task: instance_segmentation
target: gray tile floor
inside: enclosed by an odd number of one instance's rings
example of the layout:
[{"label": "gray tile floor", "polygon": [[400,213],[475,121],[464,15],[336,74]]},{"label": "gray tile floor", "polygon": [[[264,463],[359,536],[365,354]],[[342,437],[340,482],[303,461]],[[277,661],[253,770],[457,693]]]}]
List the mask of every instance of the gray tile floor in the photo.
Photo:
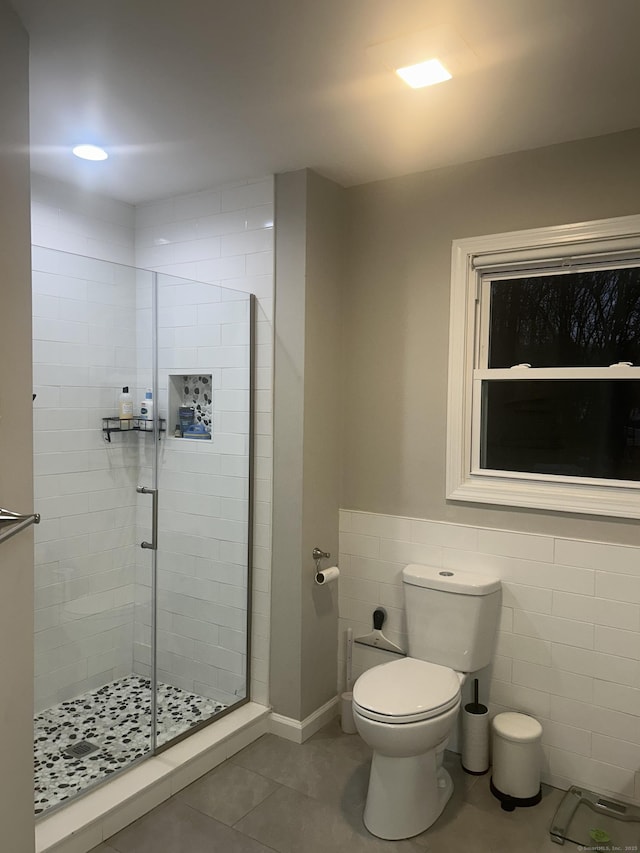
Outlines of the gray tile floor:
[{"label": "gray tile floor", "polygon": [[[301,746],[271,735],[266,735],[92,851],[96,853],[291,853],[460,853],[471,850],[480,853],[558,853],[560,848],[549,839],[548,828],[563,792],[543,786],[543,800],[537,807],[505,813],[489,790],[489,776],[471,777],[461,770],[458,756],[447,752],[446,764],[453,778],[455,789],[451,800],[435,825],[420,836],[402,842],[382,841],[370,835],[361,823],[367,787],[370,751],[357,735],[343,735],[336,720]],[[572,853],[576,848],[568,843],[563,850]]]}]

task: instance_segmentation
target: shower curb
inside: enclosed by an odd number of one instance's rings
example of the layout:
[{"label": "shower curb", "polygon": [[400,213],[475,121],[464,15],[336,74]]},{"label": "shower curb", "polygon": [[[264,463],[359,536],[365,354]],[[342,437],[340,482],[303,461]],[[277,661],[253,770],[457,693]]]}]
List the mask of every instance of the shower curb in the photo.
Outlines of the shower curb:
[{"label": "shower curb", "polygon": [[86,853],[221,763],[270,730],[270,708],[250,702],[156,756],[146,760],[69,804],[52,815],[38,820],[35,829],[36,853]]}]

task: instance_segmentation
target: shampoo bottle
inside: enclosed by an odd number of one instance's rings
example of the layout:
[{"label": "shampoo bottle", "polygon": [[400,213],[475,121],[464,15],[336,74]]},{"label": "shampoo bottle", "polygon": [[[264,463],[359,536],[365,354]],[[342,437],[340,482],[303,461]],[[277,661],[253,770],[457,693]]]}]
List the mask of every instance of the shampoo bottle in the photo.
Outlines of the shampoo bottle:
[{"label": "shampoo bottle", "polygon": [[145,420],[152,421],[153,419],[153,404],[152,391],[148,388],[145,394],[145,399],[141,401],[140,408],[140,417]]},{"label": "shampoo bottle", "polygon": [[133,400],[132,396],[129,392],[128,386],[124,386],[119,396],[118,407],[118,415],[121,422],[125,420],[125,424],[121,423],[121,429],[129,429],[130,427],[129,421],[133,419]]}]

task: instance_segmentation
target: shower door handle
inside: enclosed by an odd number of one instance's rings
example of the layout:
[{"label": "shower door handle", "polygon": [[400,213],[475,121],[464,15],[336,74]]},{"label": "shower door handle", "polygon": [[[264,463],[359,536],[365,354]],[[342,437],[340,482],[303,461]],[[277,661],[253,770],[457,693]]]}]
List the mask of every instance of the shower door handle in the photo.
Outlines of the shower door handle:
[{"label": "shower door handle", "polygon": [[141,486],[137,486],[137,492],[141,494],[148,494],[152,495],[152,539],[151,543],[144,541],[141,544],[141,548],[148,549],[157,550],[157,538],[158,516],[158,491],[157,489]]}]

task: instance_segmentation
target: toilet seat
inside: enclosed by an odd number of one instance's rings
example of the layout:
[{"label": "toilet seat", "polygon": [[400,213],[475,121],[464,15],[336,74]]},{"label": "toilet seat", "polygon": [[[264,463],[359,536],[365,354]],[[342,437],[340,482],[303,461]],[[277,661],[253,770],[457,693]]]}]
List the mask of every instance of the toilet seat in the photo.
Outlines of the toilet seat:
[{"label": "toilet seat", "polygon": [[363,673],[353,686],[353,709],[362,716],[375,721],[398,724],[418,722],[439,716],[454,707],[460,700],[460,681],[457,674],[451,668],[408,657],[401,660],[377,666]]}]

